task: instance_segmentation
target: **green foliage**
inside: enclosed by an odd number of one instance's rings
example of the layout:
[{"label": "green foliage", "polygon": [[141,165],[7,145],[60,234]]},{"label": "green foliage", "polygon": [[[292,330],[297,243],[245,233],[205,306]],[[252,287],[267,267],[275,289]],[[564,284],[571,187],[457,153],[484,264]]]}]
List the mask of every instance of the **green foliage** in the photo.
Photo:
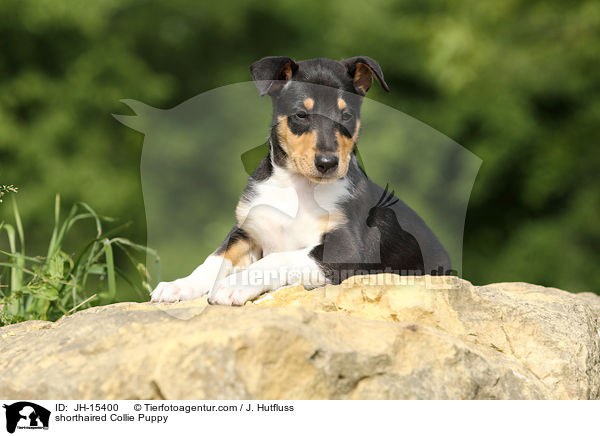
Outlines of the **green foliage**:
[{"label": "green foliage", "polygon": [[[0,286],[0,326],[31,319],[56,320],[66,314],[95,305],[107,304],[117,301],[117,289],[116,280],[118,275],[124,278],[135,290],[143,300],[150,289],[148,282],[149,278],[143,264],[136,260],[135,252],[147,253],[158,258],[152,250],[134,243],[124,238],[113,236],[122,230],[123,225],[105,231],[102,223],[113,222],[109,218],[101,217],[85,203],[80,202],[72,207],[67,217],[61,223],[60,214],[60,197],[56,195],[54,225],[46,256],[27,257],[25,250],[25,237],[22,223],[16,200],[13,204],[15,225],[0,222],[0,234],[4,233],[8,239],[9,251],[0,251],[8,260],[0,263],[0,283],[5,283],[1,279],[5,276],[9,277],[8,284]],[[69,232],[79,221],[91,221],[95,228],[95,236],[74,253],[69,255],[63,248],[63,244]],[[138,278],[134,283],[115,263],[114,256],[114,249],[120,250],[138,270]]]},{"label": "green foliage", "polygon": [[[123,236],[136,241],[146,240],[145,223],[139,176],[142,136],[116,122],[109,114],[127,112],[118,100],[129,97],[159,108],[168,108],[211,88],[249,79],[248,66],[262,56],[282,54],[298,59],[321,57],[341,58],[364,54],[379,60],[392,91],[389,95],[374,87],[369,96],[409,114],[445,133],[484,160],[473,190],[465,227],[463,276],[477,283],[500,281],[527,281],[575,290],[600,289],[600,227],[596,224],[600,213],[600,157],[597,131],[600,112],[600,55],[600,5],[597,1],[549,2],[514,0],[500,2],[427,0],[299,2],[284,0],[257,2],[219,2],[114,0],[83,2],[72,0],[6,0],[0,3],[0,37],[4,43],[0,60],[0,177],[20,186],[20,205],[29,246],[41,248],[53,191],[60,193],[68,204],[84,200],[97,210],[135,222]],[[215,248],[211,242],[175,254],[188,264],[196,263]],[[225,180],[218,185],[224,199],[239,196],[239,186]],[[85,229],[73,228],[72,240],[85,241]],[[365,162],[370,174],[377,178],[377,168]],[[390,140],[387,153],[393,154],[398,144]],[[7,219],[7,207],[0,207],[0,218]],[[202,199],[207,212],[215,206]]]}]

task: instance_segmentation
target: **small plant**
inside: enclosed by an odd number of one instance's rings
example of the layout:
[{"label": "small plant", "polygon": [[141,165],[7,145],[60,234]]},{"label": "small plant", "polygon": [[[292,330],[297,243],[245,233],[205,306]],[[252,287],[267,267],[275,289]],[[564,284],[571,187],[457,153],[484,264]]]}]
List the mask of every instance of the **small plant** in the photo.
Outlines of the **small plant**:
[{"label": "small plant", "polygon": [[0,185],[0,203],[4,202],[3,201],[2,197],[7,194],[11,192],[17,193],[16,192],[19,190],[13,185]]},{"label": "small plant", "polygon": [[[0,326],[33,319],[54,321],[69,313],[96,305],[112,303],[116,301],[117,275],[134,288],[140,297],[145,298],[150,290],[148,273],[144,265],[136,260],[135,254],[146,253],[152,255],[158,263],[158,257],[155,251],[124,238],[116,236],[127,224],[105,231],[102,224],[112,222],[112,219],[100,216],[86,203],[80,202],[74,205],[62,223],[60,219],[60,198],[57,194],[55,204],[54,225],[46,256],[26,256],[23,227],[16,201],[13,202],[15,224],[0,223],[0,234],[5,233],[8,239],[9,252],[0,250],[0,254],[5,256],[7,262],[0,262]],[[66,253],[62,247],[65,237],[77,222],[90,219],[95,225],[96,234],[74,254]],[[116,264],[114,259],[115,250],[120,250],[135,268],[138,277],[132,281]]]}]

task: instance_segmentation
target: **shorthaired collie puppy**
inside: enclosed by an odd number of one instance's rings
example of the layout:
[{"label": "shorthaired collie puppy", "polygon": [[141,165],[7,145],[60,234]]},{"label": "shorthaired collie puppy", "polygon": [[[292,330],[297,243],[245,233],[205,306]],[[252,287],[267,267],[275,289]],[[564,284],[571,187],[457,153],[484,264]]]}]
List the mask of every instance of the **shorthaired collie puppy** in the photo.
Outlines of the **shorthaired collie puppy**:
[{"label": "shorthaired collie puppy", "polygon": [[211,304],[242,305],[267,291],[291,284],[300,283],[309,289],[331,283],[336,284],[353,275],[387,272],[405,275],[446,274],[451,267],[448,255],[434,234],[415,212],[391,193],[372,182],[358,164],[355,151],[360,129],[360,111],[363,98],[375,79],[385,90],[389,91],[379,64],[371,58],[362,56],[337,61],[321,58],[296,62],[287,57],[268,57],[255,62],[249,70],[261,95],[269,94],[273,105],[272,127],[269,141],[270,151],[250,177],[236,209],[237,224],[230,232],[221,246],[187,277],[170,282],[161,282],[151,294],[152,301],[174,301],[198,298],[207,295]]}]

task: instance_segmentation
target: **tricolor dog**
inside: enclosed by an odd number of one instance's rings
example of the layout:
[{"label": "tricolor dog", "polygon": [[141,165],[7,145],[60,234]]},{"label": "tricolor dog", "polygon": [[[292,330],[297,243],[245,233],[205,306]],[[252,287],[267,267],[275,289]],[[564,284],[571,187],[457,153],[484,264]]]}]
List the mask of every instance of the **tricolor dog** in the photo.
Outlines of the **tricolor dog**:
[{"label": "tricolor dog", "polygon": [[260,94],[271,96],[273,106],[272,126],[269,141],[270,151],[250,177],[236,209],[237,223],[220,247],[187,277],[170,282],[161,282],[151,294],[151,300],[156,302],[194,299],[207,295],[211,304],[242,305],[267,291],[299,282],[309,289],[332,283],[336,284],[353,275],[388,272],[405,275],[444,274],[450,270],[450,261],[445,249],[425,223],[410,207],[370,180],[359,164],[355,152],[360,130],[360,113],[362,101],[374,80],[389,91],[379,64],[369,57],[355,57],[338,61],[321,58],[296,62],[287,57],[266,57],[254,63],[249,70]]}]

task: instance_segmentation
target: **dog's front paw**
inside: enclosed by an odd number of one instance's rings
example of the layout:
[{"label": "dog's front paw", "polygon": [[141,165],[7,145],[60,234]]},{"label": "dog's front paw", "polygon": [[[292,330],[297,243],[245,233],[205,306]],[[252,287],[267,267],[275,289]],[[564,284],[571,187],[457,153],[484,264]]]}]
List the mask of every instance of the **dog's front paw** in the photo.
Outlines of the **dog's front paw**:
[{"label": "dog's front paw", "polygon": [[185,300],[189,300],[202,297],[208,293],[208,289],[204,289],[197,283],[191,280],[183,278],[185,279],[179,279],[172,282],[160,282],[151,294],[151,302],[171,302]]},{"label": "dog's front paw", "polygon": [[258,297],[263,291],[263,286],[257,286],[237,284],[236,281],[229,278],[225,278],[217,283],[208,298],[209,304],[214,304],[236,306],[242,306],[248,301]]}]

